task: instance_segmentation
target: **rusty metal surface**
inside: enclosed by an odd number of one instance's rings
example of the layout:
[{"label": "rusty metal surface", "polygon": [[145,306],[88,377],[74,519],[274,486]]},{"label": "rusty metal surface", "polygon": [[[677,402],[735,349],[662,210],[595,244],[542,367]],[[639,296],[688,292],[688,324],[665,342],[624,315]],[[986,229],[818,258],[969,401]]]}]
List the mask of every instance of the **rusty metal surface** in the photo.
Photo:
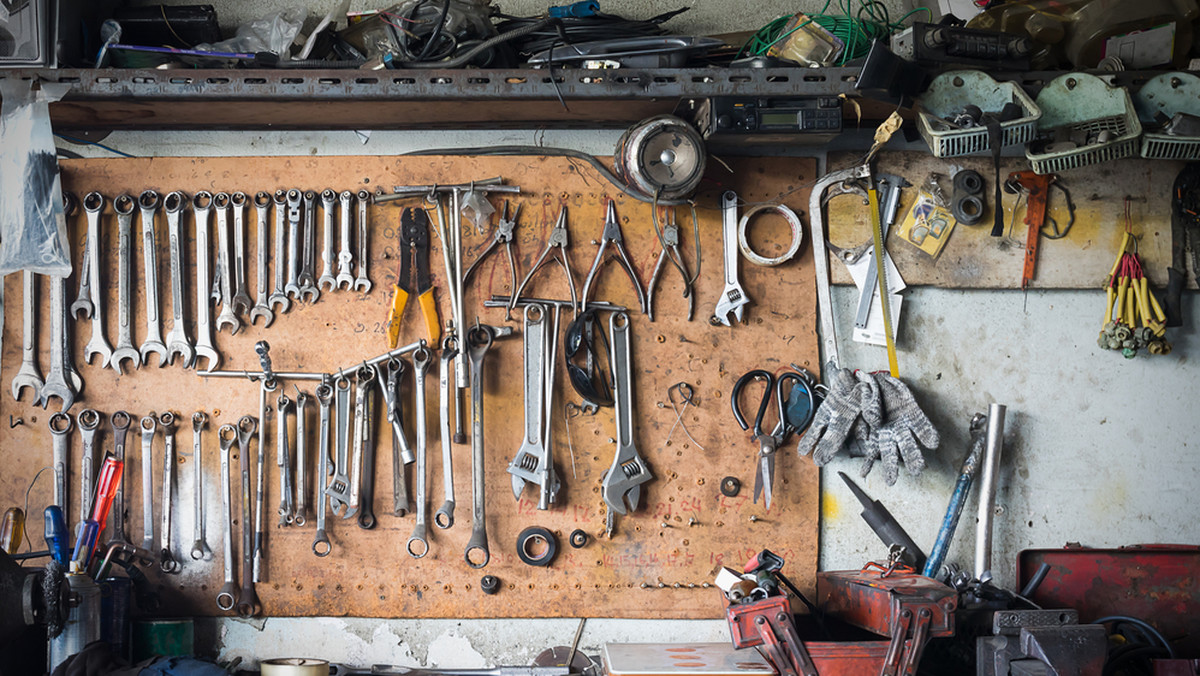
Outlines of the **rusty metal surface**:
[{"label": "rusty metal surface", "polygon": [[[431,553],[417,561],[403,551],[414,517],[390,517],[390,438],[380,420],[375,509],[380,524],[371,532],[331,516],[332,555],[321,560],[311,553],[315,525],[278,529],[273,417],[267,421],[267,574],[257,590],[268,616],[457,617],[611,616],[616,617],[721,617],[722,607],[704,587],[718,565],[739,563],[767,545],[788,559],[790,576],[803,590],[812,591],[817,558],[818,472],[788,447],[778,457],[776,495],[770,513],[751,503],[749,490],[727,499],[718,490],[721,478],[732,474],[751,486],[757,445],[732,422],[727,395],[737,377],[750,368],[785,369],[791,361],[817,371],[813,271],[807,246],[797,260],[778,268],[742,267],[742,283],[753,300],[745,327],[713,329],[706,320],[722,288],[719,192],[732,187],[750,201],[781,199],[800,212],[816,167],[812,160],[733,160],[734,174],[716,165],[699,196],[703,263],[694,322],[687,323],[678,274],[666,271],[656,299],[656,323],[634,313],[632,323],[636,442],[654,474],[635,516],[619,519],[613,540],[595,537],[585,549],[571,549],[565,539],[577,527],[599,536],[604,530],[599,484],[612,459],[612,409],[570,421],[571,455],[561,407],[555,411],[555,460],[564,484],[560,507],[540,513],[529,499],[514,502],[505,470],[520,443],[522,416],[521,339],[499,340],[486,365],[487,487],[492,563],[482,571],[469,570],[461,558],[470,530],[469,446],[454,446],[459,520],[450,531],[431,529]],[[279,187],[353,189],[502,177],[523,188],[516,237],[518,265],[527,270],[554,222],[561,203],[569,206],[570,255],[579,285],[591,262],[603,224],[602,197],[615,196],[627,246],[644,284],[659,252],[647,205],[623,197],[586,167],[557,158],[381,157],[281,157],[80,160],[62,162],[64,188],[81,195],[96,188],[107,196],[144,190],[273,190]],[[74,352],[86,386],[73,413],[90,406],[104,412],[207,411],[212,422],[204,441],[209,543],[218,555],[210,562],[184,561],[182,574],[172,577],[150,572],[171,615],[217,614],[214,597],[221,584],[217,426],[258,411],[257,385],[235,379],[205,379],[176,367],[146,367],[118,378],[114,371],[84,364],[81,353],[90,331],[86,322],[75,326]],[[324,371],[381,353],[395,267],[395,227],[403,201],[371,208],[372,293],[325,293],[318,304],[296,306],[267,329],[252,327],[215,336],[224,369],[257,369],[254,342],[267,339],[276,370]],[[0,452],[8,468],[0,476],[0,504],[20,505],[30,480],[50,459],[49,413],[12,399],[5,386],[0,411],[25,421],[14,428],[0,426]],[[507,267],[498,256],[481,266],[466,294],[467,318],[503,324],[503,310],[483,310],[482,298],[507,291]],[[530,525],[546,526],[560,537],[560,555],[549,569],[520,564],[514,549],[517,532]],[[5,279],[9,310],[4,327],[3,373],[10,379],[21,358],[20,276]],[[116,220],[108,210],[102,221],[108,336],[116,336]],[[686,423],[703,452],[676,429],[669,443],[666,436],[675,420],[665,390],[682,379],[696,388],[698,406],[687,410]],[[132,533],[140,530],[140,445],[131,442],[126,484]],[[636,306],[627,278],[610,266],[598,281],[596,298]],[[432,506],[442,501],[435,411],[430,414],[429,490]],[[191,499],[176,501],[175,548],[181,554],[191,543]],[[559,272],[536,276],[529,292],[542,297],[567,295]],[[418,308],[410,302],[401,327],[402,343],[425,336]],[[431,269],[442,316],[447,316],[439,241],[434,238]],[[79,436],[71,439],[71,515],[77,515]],[[465,237],[467,263],[492,239],[468,226]],[[51,491],[44,474],[31,493],[30,512],[39,514]],[[49,367],[48,316],[40,312],[40,364]],[[133,302],[135,342],[144,336],[144,305],[139,291]],[[495,597],[479,593],[483,573],[497,575],[504,585]],[[679,213],[685,255],[692,264],[690,214]],[[167,280],[165,223],[160,223],[159,280]],[[194,316],[192,254],[188,254],[187,316]],[[557,402],[576,400],[560,370]],[[176,484],[190,484],[190,460],[183,456]],[[72,242],[78,243],[85,226],[81,217],[71,223]],[[178,433],[180,449],[190,451],[190,428]],[[106,424],[98,442],[106,450],[113,444]],[[765,221],[759,234],[785,238]],[[249,232],[248,261],[253,269],[254,237]],[[161,439],[156,447],[156,477],[162,460]]]},{"label": "rusty metal surface", "polygon": [[958,594],[951,588],[935,580],[913,573],[895,572],[884,578],[876,571],[826,571],[817,574],[817,605],[823,610],[852,625],[882,636],[890,636],[902,610],[908,608],[927,608],[931,610],[929,637],[953,636],[954,632],[954,613],[958,604]]}]

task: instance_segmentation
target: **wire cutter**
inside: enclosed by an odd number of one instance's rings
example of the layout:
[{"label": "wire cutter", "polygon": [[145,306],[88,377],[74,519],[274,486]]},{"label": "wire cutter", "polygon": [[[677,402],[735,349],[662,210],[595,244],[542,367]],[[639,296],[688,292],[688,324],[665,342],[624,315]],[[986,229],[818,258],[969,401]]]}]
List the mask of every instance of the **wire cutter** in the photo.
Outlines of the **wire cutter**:
[{"label": "wire cutter", "polygon": [[646,305],[650,322],[654,321],[653,301],[655,289],[665,263],[669,258],[673,266],[680,271],[684,284],[683,296],[688,302],[688,309],[687,320],[691,322],[694,312],[694,295],[692,285],[693,280],[680,253],[679,244],[680,240],[679,229],[676,223],[674,209],[667,209],[666,214],[667,221],[663,226],[661,234],[664,247],[660,253],[647,288],[647,294]]},{"label": "wire cutter", "polygon": [[437,344],[440,336],[440,321],[432,289],[429,261],[430,247],[428,216],[422,208],[409,207],[403,210],[401,217],[399,239],[400,260],[396,282],[393,286],[394,294],[388,320],[387,335],[389,349],[394,349],[398,342],[401,319],[409,297],[416,294],[422,310],[430,343]]},{"label": "wire cutter", "polygon": [[635,289],[643,314],[648,314],[646,297],[623,243],[623,238],[615,210],[615,203],[610,199],[607,204],[606,216],[601,241],[595,258],[585,281],[581,298],[581,308],[586,309],[590,290],[599,270],[603,263],[607,261],[605,254],[607,248],[610,243],[614,246],[616,253],[612,258],[616,258],[629,277]]},{"label": "wire cutter", "polygon": [[[763,379],[766,384],[756,415],[753,428],[753,439],[759,442],[759,449],[753,501],[756,505],[761,495],[764,499],[764,505],[769,511],[772,499],[776,450],[783,445],[796,429],[807,423],[796,419],[800,414],[797,408],[812,410],[812,400],[808,382],[802,374],[794,372],[783,372],[777,377],[765,370],[757,369],[746,373],[738,379],[731,392],[731,407],[736,420],[744,431],[750,428],[739,406],[739,395],[746,384],[753,380]],[[762,426],[764,415],[771,401],[773,395],[776,401],[778,422],[771,434],[764,433]],[[807,406],[794,406],[792,398],[800,399],[795,386],[789,395],[785,396],[785,383],[790,381],[803,387],[802,391],[808,393]]]},{"label": "wire cutter", "polygon": [[522,293],[529,283],[532,277],[547,263],[552,250],[557,250],[555,258],[551,259],[562,266],[569,286],[572,305],[578,305],[577,296],[569,261],[566,251],[568,244],[568,231],[566,226],[567,210],[565,204],[560,210],[556,224],[550,234],[545,247],[538,257],[534,265],[511,295],[508,308],[510,312],[517,304]]},{"label": "wire cutter", "polygon": [[[463,283],[466,284],[479,264],[501,244],[505,245],[505,251],[510,272],[510,289],[516,282],[516,266],[513,248],[514,231],[516,219],[521,207],[520,203],[513,212],[511,220],[508,216],[509,201],[506,200],[500,213],[500,218],[492,241],[479,255],[466,270],[463,277]],[[506,307],[506,319],[511,319],[510,309]]]}]

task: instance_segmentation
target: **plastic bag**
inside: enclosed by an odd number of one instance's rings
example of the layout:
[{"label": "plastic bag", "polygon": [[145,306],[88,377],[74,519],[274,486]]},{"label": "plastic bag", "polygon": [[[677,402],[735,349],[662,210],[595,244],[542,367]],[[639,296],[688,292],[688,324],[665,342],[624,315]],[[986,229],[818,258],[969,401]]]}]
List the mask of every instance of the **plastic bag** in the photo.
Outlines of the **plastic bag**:
[{"label": "plastic bag", "polygon": [[305,8],[289,7],[281,12],[238,26],[235,37],[215,43],[197,45],[193,48],[200,51],[248,53],[271,52],[284,59],[288,58],[292,43],[299,32],[307,15]]},{"label": "plastic bag", "polygon": [[68,83],[42,83],[35,92],[32,79],[6,78],[0,81],[0,148],[4,149],[0,154],[0,276],[23,269],[47,275],[66,276],[72,271],[60,178],[48,107],[49,103],[59,100],[71,88]]}]

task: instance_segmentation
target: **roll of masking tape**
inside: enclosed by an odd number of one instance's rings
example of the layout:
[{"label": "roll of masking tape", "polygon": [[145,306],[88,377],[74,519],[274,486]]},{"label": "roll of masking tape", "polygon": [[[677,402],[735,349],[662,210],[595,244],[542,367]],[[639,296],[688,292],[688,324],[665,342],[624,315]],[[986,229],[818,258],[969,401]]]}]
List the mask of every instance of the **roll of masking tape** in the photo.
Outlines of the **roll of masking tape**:
[{"label": "roll of masking tape", "polygon": [[324,660],[309,658],[277,658],[259,662],[262,676],[329,676],[330,663]]}]

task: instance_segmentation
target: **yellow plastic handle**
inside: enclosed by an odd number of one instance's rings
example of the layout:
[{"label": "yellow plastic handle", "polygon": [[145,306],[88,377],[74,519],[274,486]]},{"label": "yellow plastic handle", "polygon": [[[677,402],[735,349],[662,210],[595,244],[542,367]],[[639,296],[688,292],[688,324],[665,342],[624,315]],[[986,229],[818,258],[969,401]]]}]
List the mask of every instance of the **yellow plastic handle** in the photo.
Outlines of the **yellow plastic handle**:
[{"label": "yellow plastic handle", "polygon": [[391,309],[389,313],[387,328],[387,332],[388,350],[394,349],[397,346],[401,320],[408,298],[408,293],[396,285],[393,285],[393,299]]},{"label": "yellow plastic handle", "polygon": [[420,295],[418,300],[421,306],[427,332],[431,345],[438,345],[440,337],[440,320],[438,314],[437,305],[431,288]]}]

